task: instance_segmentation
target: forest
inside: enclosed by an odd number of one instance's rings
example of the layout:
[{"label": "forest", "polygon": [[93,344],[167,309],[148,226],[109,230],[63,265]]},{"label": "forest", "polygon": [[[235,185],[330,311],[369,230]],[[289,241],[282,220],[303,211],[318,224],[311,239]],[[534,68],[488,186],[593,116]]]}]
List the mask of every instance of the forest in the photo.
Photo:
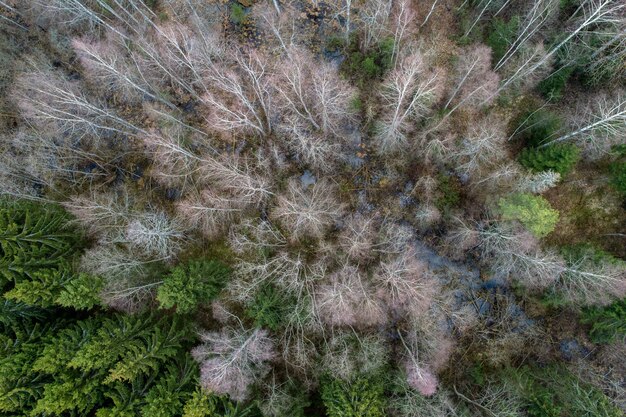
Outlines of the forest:
[{"label": "forest", "polygon": [[0,0],[0,417],[622,417],[626,411],[626,0]]}]

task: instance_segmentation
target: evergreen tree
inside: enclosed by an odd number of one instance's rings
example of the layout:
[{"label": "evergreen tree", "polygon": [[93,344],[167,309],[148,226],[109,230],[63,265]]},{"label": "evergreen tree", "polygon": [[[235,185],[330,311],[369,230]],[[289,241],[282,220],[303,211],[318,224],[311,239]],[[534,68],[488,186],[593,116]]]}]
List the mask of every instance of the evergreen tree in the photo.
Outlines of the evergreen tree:
[{"label": "evergreen tree", "polygon": [[72,260],[79,254],[80,240],[76,230],[68,227],[69,217],[61,208],[50,205],[42,205],[29,202],[18,201],[14,202],[4,201],[0,203],[0,286],[6,290],[4,297],[21,303],[47,308],[58,305],[80,309],[89,309],[98,303],[97,295],[102,285],[100,278],[76,274],[72,269]]},{"label": "evergreen tree", "polygon": [[293,300],[289,300],[278,290],[274,286],[266,285],[261,288],[256,294],[252,303],[246,310],[246,315],[253,320],[256,327],[265,327],[275,331],[279,329],[288,313]]},{"label": "evergreen tree", "polygon": [[536,196],[529,194],[519,193],[500,200],[499,205],[503,220],[518,220],[531,232],[538,237],[542,237],[553,231],[559,218],[559,212],[551,207],[548,201],[540,196]]},{"label": "evergreen tree", "polygon": [[385,408],[384,385],[382,379],[375,377],[359,376],[352,381],[348,382],[338,379],[332,379],[326,382],[322,387],[321,395],[329,417],[380,417],[385,416]]},{"label": "evergreen tree", "polygon": [[520,164],[534,172],[551,171],[557,172],[563,176],[570,172],[579,159],[580,153],[578,147],[572,144],[561,144],[543,148],[527,148],[522,151],[519,158]]},{"label": "evergreen tree", "polygon": [[626,298],[605,307],[594,307],[583,310],[582,322],[591,325],[589,336],[594,343],[599,343],[604,344],[619,340],[626,343]]},{"label": "evergreen tree", "polygon": [[217,296],[226,283],[230,274],[230,269],[222,263],[212,260],[193,260],[184,264],[175,267],[169,275],[165,277],[164,282],[159,288],[157,298],[161,308],[167,309],[175,307],[177,313],[187,313],[192,311],[201,303],[207,303]]}]

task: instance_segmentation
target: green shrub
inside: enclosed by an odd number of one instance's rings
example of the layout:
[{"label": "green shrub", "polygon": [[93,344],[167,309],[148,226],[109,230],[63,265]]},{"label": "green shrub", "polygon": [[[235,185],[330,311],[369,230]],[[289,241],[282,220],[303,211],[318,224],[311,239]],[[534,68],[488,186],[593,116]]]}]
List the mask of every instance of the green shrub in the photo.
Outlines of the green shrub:
[{"label": "green shrub", "polygon": [[486,44],[492,48],[492,62],[495,64],[502,58],[516,37],[519,24],[519,16],[513,16],[508,22],[500,18],[493,19],[489,29]]},{"label": "green shrub", "polygon": [[559,212],[551,207],[549,202],[544,197],[522,193],[518,193],[505,198],[500,199],[499,204],[500,211],[504,220],[518,220],[531,232],[537,237],[541,237],[545,236],[554,230],[559,217]]},{"label": "green shrub", "polygon": [[561,127],[562,122],[559,116],[547,110],[541,109],[536,110],[530,110],[523,113],[517,118],[517,124],[514,137],[522,142],[525,146],[532,147],[536,147],[556,136]]},{"label": "green shrub", "polygon": [[580,158],[580,151],[578,147],[572,144],[558,144],[544,148],[525,148],[521,153],[519,157],[520,164],[534,172],[540,172],[549,170],[557,172],[563,176],[570,172]]},{"label": "green shrub", "polygon": [[255,326],[260,327],[265,327],[275,331],[281,326],[284,321],[286,315],[291,307],[291,300],[287,300],[286,296],[282,294],[273,285],[265,285],[257,293],[252,303],[245,311],[246,315],[254,321]]},{"label": "green shrub", "polygon": [[576,265],[583,261],[591,264],[594,266],[599,266],[604,263],[608,263],[616,265],[622,265],[626,266],[625,262],[620,259],[590,243],[579,243],[581,244],[568,245],[561,248],[561,253],[566,261],[570,265]]},{"label": "green shrub", "polygon": [[230,21],[235,24],[242,24],[246,17],[246,13],[243,7],[243,6],[238,3],[232,3],[230,9]]},{"label": "green shrub", "polygon": [[348,51],[348,56],[342,65],[342,71],[348,76],[357,82],[357,84],[362,85],[368,81],[381,78],[392,65],[392,58],[394,46],[393,38],[386,38],[373,47],[365,53],[359,50],[358,45],[358,40],[353,38]]},{"label": "green shrub", "polygon": [[565,368],[557,365],[550,365],[545,367],[525,366],[518,368],[507,368],[492,376],[495,384],[508,383],[512,388],[524,401],[527,414],[533,417],[563,417],[567,416],[608,417],[620,417],[621,412],[602,391],[590,384],[583,382]]},{"label": "green shrub", "polygon": [[225,285],[231,273],[230,269],[226,266],[218,261],[200,259],[202,260],[193,260],[174,268],[165,278],[163,283],[158,289],[157,299],[161,308],[167,309],[176,307],[176,313],[187,313],[191,312],[197,308],[198,304],[208,302],[217,296]]},{"label": "green shrub", "polygon": [[328,417],[381,417],[385,416],[385,412],[386,400],[384,394],[384,384],[382,379],[373,376],[369,377],[363,376],[359,376],[349,383],[339,379],[326,379],[321,388],[321,396],[327,412]]},{"label": "green shrub", "polygon": [[438,209],[442,211],[446,211],[458,205],[461,199],[460,190],[461,187],[456,177],[448,175],[441,174],[437,176],[439,197],[436,199],[435,204]]},{"label": "green shrub", "polygon": [[626,342],[626,298],[605,307],[597,307],[587,308],[583,310],[582,319],[583,323],[591,325],[589,333],[590,338],[594,343],[605,344],[618,340]]},{"label": "green shrub", "polygon": [[549,100],[554,101],[559,101],[562,97],[563,91],[567,83],[576,68],[570,65],[560,66],[558,70],[553,72],[550,76],[539,83],[537,88],[541,94]]},{"label": "green shrub", "polygon": [[527,401],[527,412],[530,417],[560,417],[562,408],[559,405],[555,404],[554,395],[547,390],[537,386],[528,396]]},{"label": "green shrub", "polygon": [[326,44],[325,47],[327,51],[338,51],[343,49],[346,45],[345,39],[343,37],[337,36],[331,36],[326,40]]},{"label": "green shrub", "polygon": [[609,166],[610,178],[610,184],[622,195],[626,196],[626,161],[618,161],[613,163]]}]

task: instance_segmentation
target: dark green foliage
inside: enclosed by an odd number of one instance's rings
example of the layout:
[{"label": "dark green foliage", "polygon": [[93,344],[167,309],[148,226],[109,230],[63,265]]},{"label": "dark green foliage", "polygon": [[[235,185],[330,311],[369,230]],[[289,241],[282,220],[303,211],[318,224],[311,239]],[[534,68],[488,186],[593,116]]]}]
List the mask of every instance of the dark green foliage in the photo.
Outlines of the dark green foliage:
[{"label": "dark green foliage", "polygon": [[582,243],[580,244],[564,246],[560,250],[568,265],[577,265],[582,261],[593,264],[594,266],[598,266],[603,263],[607,263],[626,266],[624,262],[605,251],[590,243]]},{"label": "dark green foliage", "polygon": [[346,44],[346,43],[343,37],[335,36],[331,36],[327,39],[325,47],[327,51],[338,51],[344,48]]},{"label": "dark green foliage", "polygon": [[610,177],[610,182],[613,187],[620,193],[626,197],[626,161],[617,161],[612,163],[609,167]]},{"label": "dark green foliage", "polygon": [[93,317],[71,323],[58,322],[56,327],[43,327],[36,325],[29,330],[17,330],[14,338],[9,338],[0,365],[0,412],[12,412],[17,410],[34,415],[86,415],[109,416],[127,415],[134,416],[177,416],[181,414],[183,405],[195,387],[198,367],[186,352],[191,341],[191,330],[177,320],[159,319],[148,316],[130,316],[116,315],[111,317]]},{"label": "dark green foliage", "polygon": [[562,124],[560,117],[550,111],[542,109],[528,111],[521,114],[517,119],[516,128],[514,137],[529,147],[536,147],[555,137],[560,129]]},{"label": "dark green foliage", "polygon": [[554,402],[554,397],[552,393],[542,387],[537,387],[528,394],[527,403],[527,412],[530,417],[559,417],[561,414],[561,407]]},{"label": "dark green foliage", "polygon": [[558,144],[543,148],[527,148],[523,149],[519,157],[520,164],[534,172],[540,172],[549,170],[557,172],[563,176],[570,172],[580,158],[580,151],[578,147],[572,144]]},{"label": "dark green foliage", "polygon": [[550,365],[545,367],[525,366],[518,368],[508,368],[501,370],[490,376],[491,383],[499,385],[506,383],[508,395],[521,398],[523,402],[523,407],[529,416],[536,417],[567,417],[571,416],[600,417],[617,417],[622,415],[620,410],[612,404],[610,399],[599,390],[591,385],[579,379],[565,368],[555,365]]},{"label": "dark green foliage", "polygon": [[492,62],[495,64],[504,56],[511,44],[515,39],[519,25],[519,16],[513,16],[508,22],[500,18],[496,18],[492,20],[488,35],[485,43],[492,48]]},{"label": "dark green foliage", "polygon": [[291,307],[292,302],[283,294],[273,286],[267,284],[258,291],[252,303],[246,310],[246,315],[253,320],[256,327],[265,327],[275,331],[279,329]]},{"label": "dark green foliage", "polygon": [[618,154],[618,159],[614,161],[609,165],[609,169],[610,183],[613,188],[619,192],[622,196],[626,197],[626,144],[614,147],[614,151]]},{"label": "dark green foliage", "polygon": [[339,379],[328,379],[322,384],[321,391],[322,400],[326,408],[328,417],[381,417],[385,416],[385,410],[386,402],[384,394],[384,384],[381,378],[373,376],[363,376],[362,374],[349,383]]},{"label": "dark green foliage", "polygon": [[540,93],[549,100],[553,101],[557,101],[561,99],[563,91],[574,71],[576,67],[569,65],[564,65],[555,71],[547,78],[540,82],[537,87]]},{"label": "dark green foliage", "polygon": [[207,303],[217,296],[227,282],[231,272],[229,268],[218,261],[201,259],[202,260],[193,260],[174,268],[169,275],[164,278],[164,283],[159,287],[157,298],[161,308],[169,309],[175,307],[177,313],[187,313],[196,309],[199,303]]},{"label": "dark green foliage", "polygon": [[66,267],[67,260],[77,248],[78,240],[75,231],[67,228],[68,216],[59,208],[48,205],[39,205],[23,201],[18,202],[0,202],[0,272],[6,280],[17,281],[33,278],[33,274],[42,269],[61,269]]},{"label": "dark green foliage", "polygon": [[358,41],[355,37],[349,46],[346,60],[342,63],[342,71],[355,81],[358,85],[363,86],[365,82],[372,80],[381,78],[392,65],[392,57],[394,49],[394,43],[393,38],[386,38],[366,52],[359,51]]},{"label": "dark green foliage", "polygon": [[626,298],[605,307],[595,307],[584,309],[581,320],[584,323],[591,325],[589,333],[590,338],[594,343],[603,344],[610,343],[614,341],[619,341],[626,342]]},{"label": "dark green foliage", "polygon": [[32,320],[39,321],[43,320],[46,316],[46,310],[20,302],[18,302],[8,299],[0,298],[0,329],[4,326],[3,332],[7,334],[11,328],[17,327],[19,323]]},{"label": "dark green foliage", "polygon": [[0,285],[4,282],[5,298],[30,305],[48,308],[57,305],[79,309],[91,308],[98,303],[98,294],[103,283],[99,278],[73,272],[72,263],[79,253],[80,238],[75,230],[67,226],[70,219],[66,213],[58,207],[50,205],[43,205],[20,201],[14,202],[4,201],[0,205]]}]

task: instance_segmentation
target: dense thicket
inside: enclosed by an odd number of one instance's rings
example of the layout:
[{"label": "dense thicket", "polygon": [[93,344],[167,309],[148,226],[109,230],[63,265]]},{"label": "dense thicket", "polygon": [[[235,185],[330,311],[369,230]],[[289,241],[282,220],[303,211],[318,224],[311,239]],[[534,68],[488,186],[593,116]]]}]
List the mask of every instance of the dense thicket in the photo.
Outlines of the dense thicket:
[{"label": "dense thicket", "polygon": [[267,417],[616,416],[624,413],[624,341],[626,185],[626,4],[620,0],[329,0],[0,0],[0,366],[0,416],[231,416]]}]

